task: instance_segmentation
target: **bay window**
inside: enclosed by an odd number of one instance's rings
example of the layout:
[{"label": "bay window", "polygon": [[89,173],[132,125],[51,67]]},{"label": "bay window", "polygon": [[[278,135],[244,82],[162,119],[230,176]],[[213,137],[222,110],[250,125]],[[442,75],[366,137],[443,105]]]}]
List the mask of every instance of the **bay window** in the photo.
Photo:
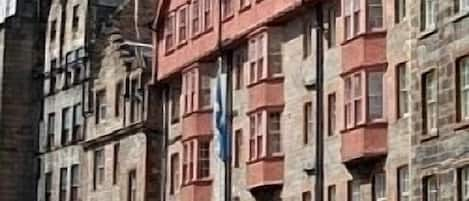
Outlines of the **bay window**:
[{"label": "bay window", "polygon": [[211,107],[211,86],[210,86],[213,75],[207,71],[211,69],[206,68],[200,69],[202,68],[193,68],[183,73],[182,78],[183,91],[182,93],[184,108],[184,114],[188,114],[192,112],[200,110],[207,109]]},{"label": "bay window", "polygon": [[368,24],[368,29],[369,31],[373,31],[377,29],[382,29],[383,27],[383,6],[382,1],[384,0],[367,0],[368,21],[367,26]]},{"label": "bay window", "polygon": [[269,36],[266,32],[262,32],[250,38],[248,42],[248,70],[249,80],[248,84],[252,84],[260,81],[267,78],[274,77],[282,73],[281,65],[277,64],[274,62],[269,63],[268,59],[269,43]]},{"label": "bay window", "polygon": [[183,143],[183,183],[186,185],[198,180],[210,178],[210,144],[211,140],[208,138],[198,138],[192,139],[187,141]]},{"label": "bay window", "polygon": [[458,107],[460,112],[459,119],[463,121],[468,121],[469,119],[469,57],[464,57],[458,62],[457,71],[458,77],[457,75],[458,87],[457,85],[458,90],[457,92],[459,97],[458,102]]},{"label": "bay window", "polygon": [[345,39],[349,39],[355,36],[359,33],[360,25],[360,0],[344,0],[344,17]]},{"label": "bay window", "polygon": [[[250,114],[250,128],[249,151],[250,161],[254,160],[259,159],[266,157],[271,157],[282,153],[281,147],[281,112],[277,111],[260,111]],[[264,121],[266,123],[264,126]]]},{"label": "bay window", "polygon": [[[357,72],[344,77],[344,92],[345,96],[344,105],[345,129],[349,129],[365,123],[384,119],[383,94],[383,76],[384,72],[380,71],[370,71],[366,72]],[[366,77],[366,81],[362,81],[364,77]]]},{"label": "bay window", "polygon": [[268,142],[268,152],[269,156],[271,156],[277,154],[281,152],[281,116],[280,112],[271,112],[273,113],[269,113],[268,120],[268,134],[267,132],[268,138],[267,136]]},{"label": "bay window", "polygon": [[383,119],[383,72],[369,72],[368,75],[368,116],[369,120]]}]

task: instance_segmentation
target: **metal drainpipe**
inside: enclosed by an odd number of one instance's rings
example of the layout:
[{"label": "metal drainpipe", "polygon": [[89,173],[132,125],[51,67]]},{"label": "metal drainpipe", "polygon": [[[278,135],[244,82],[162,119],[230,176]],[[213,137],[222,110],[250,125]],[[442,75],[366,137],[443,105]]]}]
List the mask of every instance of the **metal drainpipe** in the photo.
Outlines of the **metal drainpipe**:
[{"label": "metal drainpipe", "polygon": [[166,83],[163,87],[163,91],[162,95],[163,97],[163,101],[162,106],[163,104],[163,136],[162,159],[163,157],[162,164],[162,175],[161,196],[163,201],[166,200],[166,190],[167,174],[168,154],[168,142],[169,130],[168,103],[167,105],[169,94],[169,87]]},{"label": "metal drainpipe", "polygon": [[316,93],[317,91],[316,99],[317,105],[316,120],[317,118],[316,130],[317,128],[316,137],[316,162],[316,173],[315,196],[315,201],[323,201],[324,197],[324,174],[323,170],[324,166],[323,163],[324,155],[323,134],[324,136],[323,121],[324,114],[323,107],[323,100],[324,76],[323,78],[324,70],[324,54],[323,27],[323,3],[319,2],[315,7],[316,13],[317,32],[316,37],[316,64],[317,88]]}]

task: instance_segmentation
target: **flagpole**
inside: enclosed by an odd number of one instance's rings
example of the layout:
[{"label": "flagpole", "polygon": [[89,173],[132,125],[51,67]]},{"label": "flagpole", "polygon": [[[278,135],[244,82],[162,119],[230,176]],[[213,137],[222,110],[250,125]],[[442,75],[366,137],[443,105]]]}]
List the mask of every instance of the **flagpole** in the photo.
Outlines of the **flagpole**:
[{"label": "flagpole", "polygon": [[316,54],[316,68],[317,82],[316,84],[317,88],[316,92],[317,92],[316,98],[317,108],[316,116],[317,122],[316,127],[317,131],[316,140],[316,170],[315,197],[315,201],[324,201],[324,164],[323,166],[324,158],[324,143],[323,138],[324,133],[323,104],[324,90],[323,92],[324,84],[324,57],[323,48],[324,44],[323,39],[323,10],[322,2],[320,2],[316,5],[316,9],[315,11],[317,24],[316,45],[317,45]]},{"label": "flagpole", "polygon": [[232,177],[231,170],[232,149],[231,145],[232,139],[232,86],[232,60],[231,62],[232,56],[230,51],[226,57],[226,72],[227,76],[226,81],[227,81],[226,86],[226,125],[226,129],[225,133],[227,138],[225,147],[227,147],[227,157],[225,161],[225,201],[231,201],[231,193],[232,193],[231,189]]}]

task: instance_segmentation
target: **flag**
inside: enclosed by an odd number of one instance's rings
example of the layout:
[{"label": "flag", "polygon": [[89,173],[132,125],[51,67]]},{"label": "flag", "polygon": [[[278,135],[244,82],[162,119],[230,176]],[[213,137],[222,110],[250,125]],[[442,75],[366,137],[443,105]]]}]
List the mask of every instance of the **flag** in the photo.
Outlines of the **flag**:
[{"label": "flag", "polygon": [[226,88],[227,84],[227,75],[222,72],[223,63],[222,65],[222,60],[220,57],[219,62],[219,66],[216,81],[215,88],[213,118],[214,118],[215,132],[216,138],[218,141],[218,154],[221,160],[225,162],[228,158],[230,153],[230,144],[229,135],[227,127],[228,126],[227,107],[227,92]]}]

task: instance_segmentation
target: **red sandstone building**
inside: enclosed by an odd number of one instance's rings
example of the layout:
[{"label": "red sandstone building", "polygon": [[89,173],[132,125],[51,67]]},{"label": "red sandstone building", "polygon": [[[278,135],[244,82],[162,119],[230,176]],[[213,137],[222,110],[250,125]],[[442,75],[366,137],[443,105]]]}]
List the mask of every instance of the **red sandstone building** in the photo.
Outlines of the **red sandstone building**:
[{"label": "red sandstone building", "polygon": [[[315,134],[315,72],[317,55],[316,38],[318,23],[324,27],[325,97],[324,103],[325,119],[325,199],[330,201],[341,200],[360,201],[409,200],[410,193],[408,168],[410,148],[409,88],[408,69],[406,63],[409,59],[410,22],[406,18],[405,1],[359,0],[326,1],[310,0],[222,0],[218,1],[202,0],[163,0],[158,3],[155,25],[155,65],[158,81],[165,89],[166,133],[167,139],[166,200],[189,201],[213,201],[222,199],[221,165],[215,151],[217,141],[213,137],[211,90],[217,71],[217,57],[222,56],[233,68],[233,183],[232,188],[233,200],[312,200],[315,177],[307,173],[314,166]],[[319,2],[323,3],[324,22],[317,23],[313,7]]]}]

